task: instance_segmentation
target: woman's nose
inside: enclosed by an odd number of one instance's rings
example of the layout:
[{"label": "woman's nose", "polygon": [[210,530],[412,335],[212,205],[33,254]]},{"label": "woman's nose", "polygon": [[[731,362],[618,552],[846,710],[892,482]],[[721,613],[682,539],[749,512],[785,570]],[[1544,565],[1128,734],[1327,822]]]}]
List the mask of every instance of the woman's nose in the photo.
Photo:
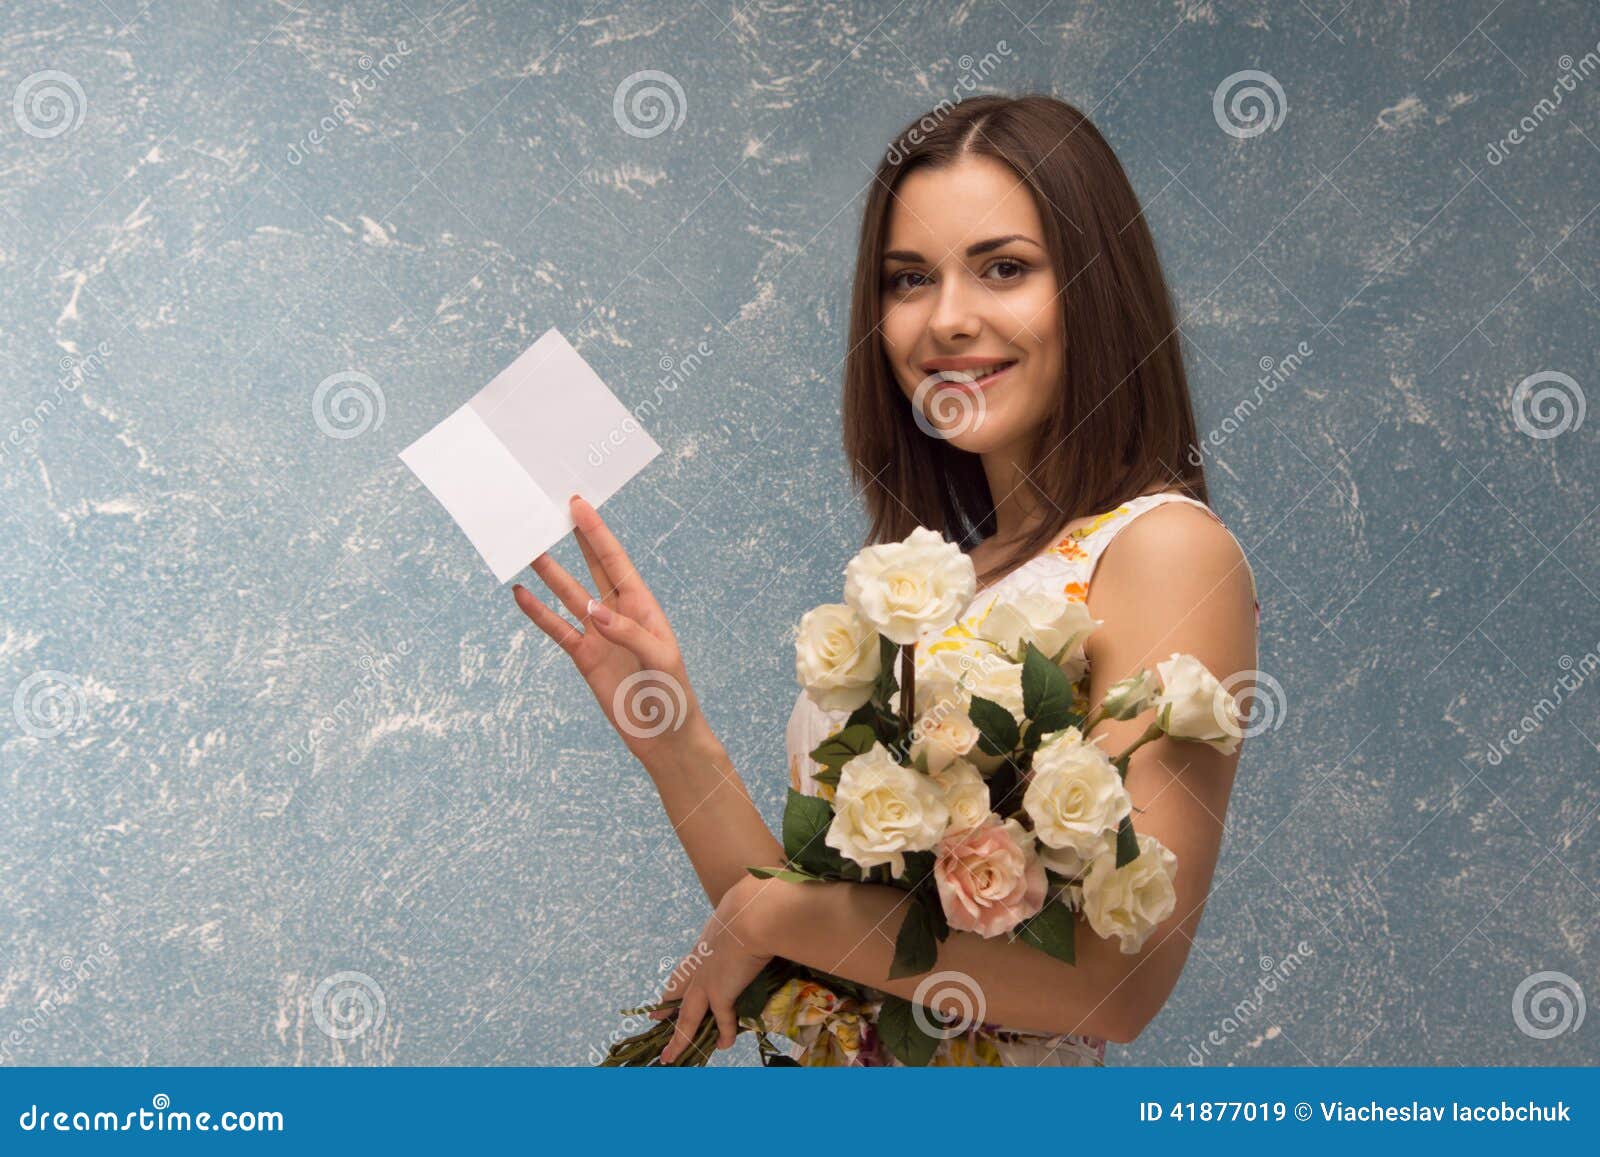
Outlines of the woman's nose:
[{"label": "woman's nose", "polygon": [[965,276],[959,273],[945,278],[939,287],[932,314],[929,320],[929,328],[936,339],[947,343],[959,338],[968,338],[976,336],[981,326],[976,304],[974,288],[969,285]]}]

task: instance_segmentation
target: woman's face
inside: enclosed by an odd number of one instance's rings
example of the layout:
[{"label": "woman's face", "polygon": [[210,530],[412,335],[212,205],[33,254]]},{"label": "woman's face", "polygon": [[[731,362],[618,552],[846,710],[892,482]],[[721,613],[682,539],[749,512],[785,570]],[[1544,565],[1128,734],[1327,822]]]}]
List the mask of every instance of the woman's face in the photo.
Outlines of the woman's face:
[{"label": "woman's face", "polygon": [[[1020,451],[1057,403],[1063,364],[1058,315],[1058,282],[1045,249],[1041,220],[1031,192],[1008,166],[990,157],[966,156],[946,168],[917,170],[902,179],[891,201],[882,278],[882,338],[898,384],[911,401],[921,429],[968,452]],[[997,364],[1007,367],[988,380],[967,381]]]}]

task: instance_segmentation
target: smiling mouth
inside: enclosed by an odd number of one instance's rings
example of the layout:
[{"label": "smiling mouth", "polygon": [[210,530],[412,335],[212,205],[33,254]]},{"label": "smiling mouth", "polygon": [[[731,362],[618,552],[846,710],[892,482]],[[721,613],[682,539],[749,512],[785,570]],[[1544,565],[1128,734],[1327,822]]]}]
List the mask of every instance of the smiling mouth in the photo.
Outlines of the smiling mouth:
[{"label": "smiling mouth", "polygon": [[952,387],[968,390],[983,390],[1004,378],[1017,363],[1013,360],[996,363],[988,367],[976,367],[971,370],[942,370],[937,372]]}]

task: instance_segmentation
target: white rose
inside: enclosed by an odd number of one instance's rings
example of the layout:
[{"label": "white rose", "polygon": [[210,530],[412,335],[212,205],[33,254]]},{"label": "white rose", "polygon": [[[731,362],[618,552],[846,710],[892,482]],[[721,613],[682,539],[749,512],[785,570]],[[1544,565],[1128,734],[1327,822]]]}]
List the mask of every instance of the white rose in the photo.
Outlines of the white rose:
[{"label": "white rose", "polygon": [[1031,820],[1047,867],[1067,877],[1078,877],[1086,866],[1109,848],[1114,851],[1117,828],[1133,809],[1130,797],[1112,761],[1094,740],[1086,740],[1075,726],[1047,735],[1035,752],[1022,807]]},{"label": "white rose", "polygon": [[[969,707],[973,696],[985,698],[1002,706],[1021,724],[1025,719],[1023,695],[1021,682],[1022,664],[1011,662],[998,654],[991,657],[977,673],[969,673],[961,691]],[[968,754],[968,758],[986,775],[992,773],[1004,764],[1006,756],[989,754],[978,744]]]},{"label": "white rose", "polygon": [[825,843],[865,869],[887,863],[896,879],[904,873],[904,852],[931,850],[942,836],[949,818],[940,785],[916,770],[897,764],[886,748],[875,742],[870,750],[844,763],[832,803],[836,813],[825,835]]},{"label": "white rose", "polygon": [[1123,954],[1139,953],[1149,934],[1176,909],[1174,882],[1178,858],[1154,837],[1142,833],[1137,835],[1140,852],[1138,857],[1121,868],[1115,866],[1115,847],[1095,858],[1083,883],[1081,900],[1082,910],[1093,930],[1103,938],[1118,937]]},{"label": "white rose", "polygon": [[1123,720],[1132,718],[1150,707],[1157,692],[1153,677],[1148,670],[1142,670],[1135,675],[1130,676],[1112,685],[1107,691],[1100,706],[1108,718]]},{"label": "white rose", "polygon": [[[1011,661],[992,644],[969,634],[963,625],[958,623],[939,635],[920,639],[915,651],[916,708],[919,716],[935,711],[966,710],[971,701],[970,685],[976,676],[997,666],[1011,667]],[[890,707],[899,711],[899,687],[890,694]],[[897,683],[900,668],[896,666]]]},{"label": "white rose", "polygon": [[[960,689],[975,673],[984,669],[987,664],[1005,660],[991,644],[967,635],[964,628],[958,624],[937,637],[923,640],[916,649],[917,700],[920,711],[932,710],[934,702],[941,700],[959,700],[963,710],[970,697]],[[924,703],[924,690],[929,694],[929,702]]]},{"label": "white rose", "polygon": [[858,553],[845,568],[844,599],[880,633],[899,645],[913,643],[924,632],[940,632],[955,622],[976,593],[976,574],[971,560],[957,546],[929,528],[919,526],[901,542],[869,546]]},{"label": "white rose", "polygon": [[924,756],[928,773],[937,773],[970,752],[979,739],[979,732],[958,700],[941,698],[932,708],[919,718],[914,726],[911,752],[913,759]]},{"label": "white rose", "polygon": [[867,701],[882,666],[878,635],[871,625],[845,604],[825,604],[807,612],[801,619],[796,638],[796,679],[816,705],[826,711],[852,711]]},{"label": "white rose", "polygon": [[1084,642],[1101,622],[1092,618],[1085,604],[1054,592],[1029,592],[1007,599],[994,601],[977,626],[979,636],[992,642],[1014,655],[1023,650],[1026,643],[1031,642],[1048,657],[1053,659],[1066,648],[1070,648],[1061,660],[1064,666],[1071,657],[1081,656]]},{"label": "white rose", "polygon": [[1217,679],[1193,655],[1173,653],[1169,659],[1156,665],[1163,688],[1154,701],[1157,724],[1172,738],[1206,742],[1224,754],[1234,754],[1242,735],[1236,720],[1238,708],[1236,699],[1222,688]]},{"label": "white rose", "polygon": [[995,702],[1006,708],[1020,723],[1025,719],[1022,680],[1023,664],[1011,662],[997,656],[970,677],[965,686],[970,696],[978,696]]},{"label": "white rose", "polygon": [[987,821],[991,814],[991,803],[988,785],[974,766],[964,759],[956,759],[943,769],[930,777],[940,787],[949,816],[946,832],[954,832],[975,827]]}]

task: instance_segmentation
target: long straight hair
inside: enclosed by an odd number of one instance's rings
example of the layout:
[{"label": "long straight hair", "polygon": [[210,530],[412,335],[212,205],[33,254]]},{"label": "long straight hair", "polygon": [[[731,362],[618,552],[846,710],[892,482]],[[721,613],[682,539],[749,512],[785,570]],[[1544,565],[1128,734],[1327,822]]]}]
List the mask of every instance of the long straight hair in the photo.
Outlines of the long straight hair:
[{"label": "long straight hair", "polygon": [[1056,98],[1032,94],[1019,97],[978,96],[952,106],[931,130],[924,127],[939,109],[908,124],[879,165],[864,208],[853,287],[842,403],[843,442],[855,484],[864,494],[869,521],[867,544],[898,541],[919,525],[930,526],[967,550],[996,531],[995,506],[979,456],[921,431],[895,378],[881,340],[883,255],[893,192],[908,172],[947,166],[967,155],[989,156],[1009,166],[1032,191],[1062,299],[1058,312],[1064,369],[1057,404],[1035,433],[1023,479],[1037,505],[1055,512],[979,579],[980,586],[1044,550],[1068,521],[1106,511],[1153,488],[1174,489],[1209,504],[1202,466],[1189,458],[1197,437],[1173,305],[1139,201],[1112,149],[1083,113]]}]

